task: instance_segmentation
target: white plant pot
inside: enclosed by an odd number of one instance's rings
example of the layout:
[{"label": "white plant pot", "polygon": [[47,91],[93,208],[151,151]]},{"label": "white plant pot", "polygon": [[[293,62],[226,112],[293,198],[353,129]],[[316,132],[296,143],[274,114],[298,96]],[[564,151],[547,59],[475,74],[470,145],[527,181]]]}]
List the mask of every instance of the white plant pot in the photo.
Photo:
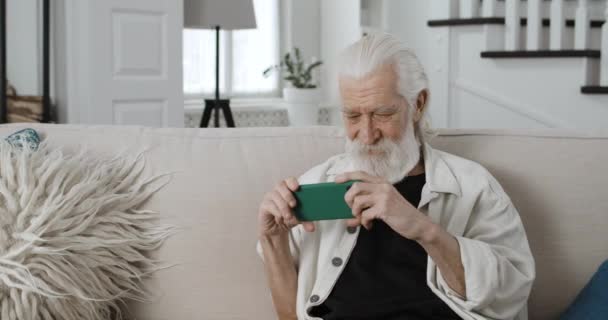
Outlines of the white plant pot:
[{"label": "white plant pot", "polygon": [[283,95],[288,112],[289,122],[291,126],[309,126],[318,124],[319,104],[321,99],[320,90],[317,88],[313,89],[283,88]]}]

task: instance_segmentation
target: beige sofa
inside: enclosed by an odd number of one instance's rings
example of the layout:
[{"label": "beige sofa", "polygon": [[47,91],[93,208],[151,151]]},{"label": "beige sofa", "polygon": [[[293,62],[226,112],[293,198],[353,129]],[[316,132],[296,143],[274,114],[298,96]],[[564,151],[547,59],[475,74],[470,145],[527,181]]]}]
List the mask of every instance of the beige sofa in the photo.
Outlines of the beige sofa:
[{"label": "beige sofa", "polygon": [[[151,173],[175,172],[173,181],[149,201],[148,207],[161,211],[164,221],[180,226],[182,230],[159,251],[159,258],[176,266],[159,272],[149,284],[160,296],[153,304],[131,304],[132,318],[153,320],[188,319],[275,319],[261,263],[255,251],[257,206],[263,194],[282,178],[299,175],[314,165],[343,150],[344,139],[340,128],[331,127],[294,128],[208,129],[158,129],[135,127],[93,127],[62,125],[35,125],[52,145],[75,147],[85,144],[102,153],[114,153],[124,148],[147,148],[147,170]],[[568,305],[608,254],[608,132],[601,134],[576,134],[558,131],[476,131],[446,130],[432,142],[435,147],[476,161],[487,167],[502,184],[521,213],[537,264],[537,277],[529,303],[530,319],[554,319]],[[0,136],[4,136],[25,125],[0,125]]]}]

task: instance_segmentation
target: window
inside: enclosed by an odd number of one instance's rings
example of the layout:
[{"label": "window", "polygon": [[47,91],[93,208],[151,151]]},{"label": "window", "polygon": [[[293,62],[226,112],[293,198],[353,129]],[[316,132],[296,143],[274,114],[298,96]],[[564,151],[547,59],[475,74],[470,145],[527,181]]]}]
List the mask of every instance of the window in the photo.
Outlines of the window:
[{"label": "window", "polygon": [[[257,29],[246,30],[220,31],[220,91],[223,97],[267,97],[279,95],[279,76],[275,73],[266,78],[262,75],[264,69],[279,62],[279,5],[278,0],[254,0]],[[197,98],[213,96],[215,89],[215,51],[216,42],[214,30],[184,29],[183,64],[184,89],[186,98]]]}]

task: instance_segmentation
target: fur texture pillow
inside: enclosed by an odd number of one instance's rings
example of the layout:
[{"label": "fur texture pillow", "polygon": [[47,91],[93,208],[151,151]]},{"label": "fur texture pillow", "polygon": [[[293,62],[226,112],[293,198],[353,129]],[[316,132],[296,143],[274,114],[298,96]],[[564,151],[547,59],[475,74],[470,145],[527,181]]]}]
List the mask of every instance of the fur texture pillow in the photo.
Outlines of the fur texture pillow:
[{"label": "fur texture pillow", "polygon": [[144,157],[123,155],[112,159],[97,156],[85,150],[75,153],[51,149],[43,143],[37,151],[29,147],[15,148],[5,141],[0,141],[0,320],[33,319],[100,319],[121,318],[121,307],[125,299],[144,299],[148,297],[141,285],[141,279],[159,265],[148,254],[157,249],[174,229],[159,225],[157,212],[141,209],[142,204],[166,182],[162,176],[144,179]]}]

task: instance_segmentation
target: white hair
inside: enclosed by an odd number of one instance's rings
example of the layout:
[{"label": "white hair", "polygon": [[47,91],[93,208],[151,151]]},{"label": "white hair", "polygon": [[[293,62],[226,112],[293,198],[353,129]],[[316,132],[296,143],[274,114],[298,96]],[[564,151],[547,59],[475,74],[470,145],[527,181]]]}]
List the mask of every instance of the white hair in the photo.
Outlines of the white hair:
[{"label": "white hair", "polygon": [[[359,79],[377,70],[381,67],[388,64],[393,66],[398,78],[397,90],[400,95],[404,97],[411,108],[416,108],[418,96],[423,90],[427,90],[427,104],[428,102],[428,79],[425,70],[414,52],[394,36],[386,33],[368,34],[349,46],[343,51],[340,58],[339,75]],[[422,141],[429,139],[433,134],[424,108],[422,118],[415,124],[416,137]]]}]

